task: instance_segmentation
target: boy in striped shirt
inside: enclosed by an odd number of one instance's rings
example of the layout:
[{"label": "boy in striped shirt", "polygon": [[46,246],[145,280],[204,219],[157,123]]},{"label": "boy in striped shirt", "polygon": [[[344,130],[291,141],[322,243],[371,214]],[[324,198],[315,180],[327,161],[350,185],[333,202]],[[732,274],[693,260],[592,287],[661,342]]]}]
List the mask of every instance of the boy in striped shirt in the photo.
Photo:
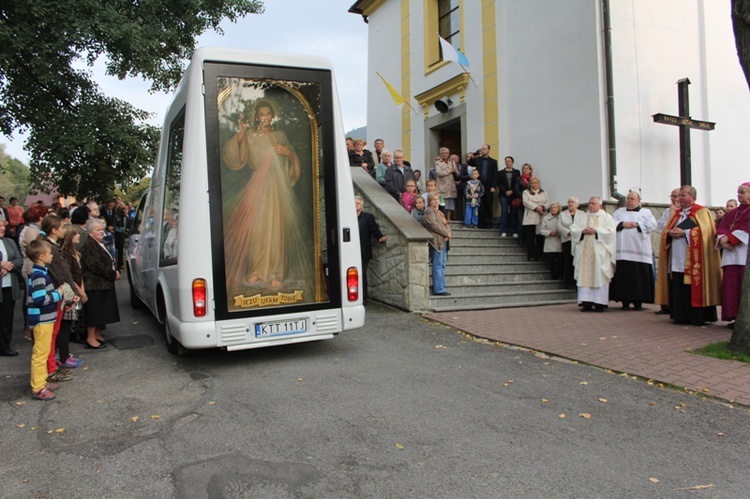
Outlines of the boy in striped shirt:
[{"label": "boy in striped shirt", "polygon": [[50,400],[55,398],[53,391],[57,384],[47,384],[47,362],[52,346],[52,336],[58,309],[58,303],[62,298],[63,294],[61,289],[55,289],[48,274],[47,267],[52,261],[53,257],[50,245],[47,241],[35,240],[30,242],[26,249],[26,255],[33,263],[33,269],[29,276],[28,289],[28,319],[29,327],[33,329],[34,343],[31,360],[31,381],[32,393],[35,398],[42,400]]}]

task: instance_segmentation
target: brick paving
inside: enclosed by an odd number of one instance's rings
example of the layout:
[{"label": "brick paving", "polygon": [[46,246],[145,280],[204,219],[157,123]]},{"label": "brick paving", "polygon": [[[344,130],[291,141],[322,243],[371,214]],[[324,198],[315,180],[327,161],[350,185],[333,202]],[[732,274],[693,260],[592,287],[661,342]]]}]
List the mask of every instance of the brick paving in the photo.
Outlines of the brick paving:
[{"label": "brick paving", "polygon": [[448,325],[476,336],[528,348],[557,356],[579,361],[614,371],[622,372],[704,393],[726,401],[750,406],[750,365],[735,361],[721,360],[688,353],[687,349],[697,349],[716,342],[730,340],[731,332],[722,321],[702,327],[674,325],[666,316],[653,314],[657,306],[645,306],[643,311],[622,311],[617,303],[611,303],[610,309],[603,313],[582,313],[575,304],[522,308],[511,308],[475,311],[424,313],[423,317]]}]

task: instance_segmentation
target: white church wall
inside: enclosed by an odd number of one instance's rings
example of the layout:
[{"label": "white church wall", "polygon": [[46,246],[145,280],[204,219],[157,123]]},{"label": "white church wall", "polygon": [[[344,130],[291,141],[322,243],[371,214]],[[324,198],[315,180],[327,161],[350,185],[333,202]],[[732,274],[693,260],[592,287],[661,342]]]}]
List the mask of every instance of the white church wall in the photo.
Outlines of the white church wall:
[{"label": "white church wall", "polygon": [[368,148],[373,150],[375,138],[382,138],[387,149],[393,150],[402,147],[401,110],[397,108],[382,80],[376,75],[377,71],[399,91],[403,93],[401,86],[401,64],[400,1],[390,1],[385,3],[369,17],[369,24],[362,23],[362,28],[368,30],[368,89],[362,89],[362,105],[367,105],[367,130]]},{"label": "white church wall", "polygon": [[564,201],[573,194],[583,201],[593,194],[608,195],[608,179],[605,166],[606,152],[603,148],[602,133],[605,124],[602,109],[604,100],[599,63],[599,2],[594,0],[572,0],[561,2],[542,0],[526,0],[522,2],[508,1],[497,3],[500,103],[500,148],[492,154],[499,159],[506,155],[514,156],[518,169],[525,162],[531,163],[552,200]]},{"label": "white church wall", "polygon": [[691,130],[692,182],[698,191],[700,204],[721,204],[734,193],[741,176],[741,158],[747,157],[750,132],[747,116],[750,112],[750,95],[737,62],[728,3],[675,0],[637,0],[632,2],[612,1],[612,21],[615,97],[617,128],[618,179],[621,192],[635,186],[641,187],[645,201],[665,202],[671,189],[680,184],[679,132],[677,127],[653,123],[652,115],[656,113],[678,115],[677,80],[688,77],[690,81],[690,113],[694,119],[717,122],[716,130],[709,132]]}]

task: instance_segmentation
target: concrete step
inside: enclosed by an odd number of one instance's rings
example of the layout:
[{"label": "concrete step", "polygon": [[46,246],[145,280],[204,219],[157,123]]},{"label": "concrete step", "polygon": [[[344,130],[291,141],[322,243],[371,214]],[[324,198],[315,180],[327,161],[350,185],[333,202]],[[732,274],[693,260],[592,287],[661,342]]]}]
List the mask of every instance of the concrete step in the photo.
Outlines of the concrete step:
[{"label": "concrete step", "polygon": [[508,254],[504,253],[485,253],[479,252],[472,254],[455,254],[452,248],[448,255],[448,259],[454,265],[489,264],[502,265],[516,263],[527,263],[527,258],[526,254],[522,254],[512,253]]},{"label": "concrete step", "polygon": [[528,262],[524,259],[520,262],[511,262],[499,264],[495,264],[488,262],[469,264],[455,262],[449,255],[446,266],[446,274],[450,273],[451,275],[462,274],[474,274],[479,275],[488,274],[499,271],[520,274],[531,272],[548,271],[548,265],[544,262]]},{"label": "concrete step", "polygon": [[486,258],[492,255],[522,255],[526,258],[526,248],[513,244],[509,246],[500,244],[490,245],[490,244],[478,246],[474,244],[467,244],[462,241],[462,244],[455,244],[459,241],[456,239],[451,239],[450,250],[447,257],[456,256],[461,256],[470,255],[479,258]]},{"label": "concrete step", "polygon": [[565,291],[562,281],[549,280],[525,281],[502,283],[482,283],[470,284],[462,283],[452,284],[446,277],[446,286],[449,292],[455,295],[464,296],[484,296],[489,294],[514,293],[514,294],[531,291],[549,291],[560,290]]},{"label": "concrete step", "polygon": [[500,284],[520,282],[543,281],[550,279],[550,272],[546,269],[530,271],[520,273],[503,271],[495,271],[488,273],[480,274],[472,272],[468,273],[455,272],[454,268],[446,268],[445,277],[447,286],[468,285],[484,283],[491,284]]},{"label": "concrete step", "polygon": [[466,295],[449,289],[451,296],[430,296],[429,301],[430,310],[439,311],[462,310],[544,305],[559,303],[573,303],[577,300],[575,291],[561,290],[541,290],[510,292],[489,293],[482,295]]},{"label": "concrete step", "polygon": [[525,251],[525,246],[519,245],[517,240],[504,238],[505,239],[481,238],[474,239],[468,238],[457,238],[454,233],[454,237],[450,242],[451,249],[459,247],[464,247],[481,248],[486,250],[499,252],[506,251],[514,251],[516,250]]}]

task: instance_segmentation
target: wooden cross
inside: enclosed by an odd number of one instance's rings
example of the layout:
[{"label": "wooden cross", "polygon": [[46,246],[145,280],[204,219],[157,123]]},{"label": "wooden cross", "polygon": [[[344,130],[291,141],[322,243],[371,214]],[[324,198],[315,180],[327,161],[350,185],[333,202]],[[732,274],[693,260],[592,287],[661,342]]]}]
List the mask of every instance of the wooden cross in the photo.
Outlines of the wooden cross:
[{"label": "wooden cross", "polygon": [[688,86],[691,81],[687,78],[678,80],[678,100],[679,116],[675,116],[659,113],[653,115],[653,122],[672,125],[680,127],[680,169],[681,185],[692,185],[691,176],[691,161],[690,130],[691,128],[710,131],[715,129],[715,123],[713,122],[694,120],[690,117],[689,108],[689,99]]}]

